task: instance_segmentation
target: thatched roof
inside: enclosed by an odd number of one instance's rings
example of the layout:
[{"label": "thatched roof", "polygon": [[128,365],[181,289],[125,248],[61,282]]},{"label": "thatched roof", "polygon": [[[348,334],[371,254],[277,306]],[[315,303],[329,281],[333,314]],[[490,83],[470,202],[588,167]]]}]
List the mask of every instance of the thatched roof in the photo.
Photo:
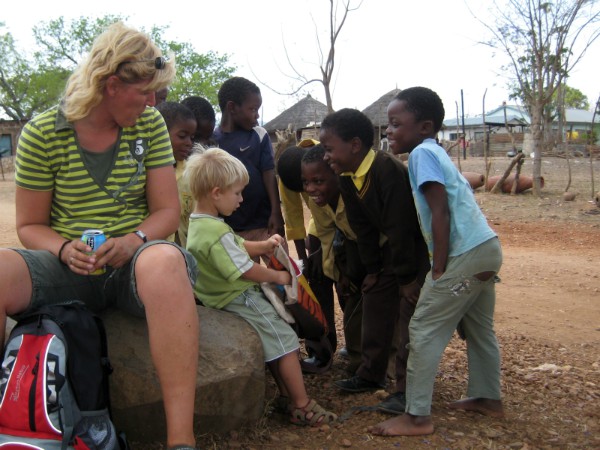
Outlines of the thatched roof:
[{"label": "thatched roof", "polygon": [[327,106],[308,95],[305,98],[286,110],[263,126],[269,133],[279,130],[286,130],[290,124],[293,130],[301,129],[312,123],[320,123],[328,112]]},{"label": "thatched roof", "polygon": [[393,99],[401,90],[399,89],[394,89],[381,97],[376,101],[362,111],[366,115],[367,115],[372,122],[375,127],[387,126],[388,122],[387,112],[387,108],[389,104]]}]

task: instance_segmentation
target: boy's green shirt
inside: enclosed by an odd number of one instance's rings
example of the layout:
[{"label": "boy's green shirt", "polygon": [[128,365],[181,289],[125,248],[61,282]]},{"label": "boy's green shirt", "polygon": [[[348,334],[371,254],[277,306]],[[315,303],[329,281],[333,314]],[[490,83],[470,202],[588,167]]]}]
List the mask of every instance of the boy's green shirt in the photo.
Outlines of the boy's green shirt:
[{"label": "boy's green shirt", "polygon": [[187,245],[187,249],[195,258],[198,264],[199,274],[194,287],[194,292],[197,298],[206,306],[221,309],[249,288],[257,285],[258,283],[244,279],[242,275],[253,267],[254,262],[250,257],[244,247],[244,239],[238,235],[220,218],[205,214],[192,214],[190,218]]}]

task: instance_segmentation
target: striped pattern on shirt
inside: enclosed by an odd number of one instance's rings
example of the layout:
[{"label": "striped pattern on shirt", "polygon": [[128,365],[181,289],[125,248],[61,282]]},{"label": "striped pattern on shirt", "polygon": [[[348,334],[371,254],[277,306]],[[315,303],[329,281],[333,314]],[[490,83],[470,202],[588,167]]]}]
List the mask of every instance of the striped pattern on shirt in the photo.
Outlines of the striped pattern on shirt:
[{"label": "striped pattern on shirt", "polygon": [[19,139],[16,156],[16,184],[21,188],[38,191],[53,191],[50,219],[50,227],[68,239],[78,239],[84,230],[92,228],[103,230],[107,237],[124,235],[135,230],[149,213],[146,197],[146,170],[175,164],[168,132],[163,119],[159,112],[153,108],[147,108],[134,126],[121,129],[117,141],[111,168],[106,180],[96,180],[84,160],[72,124],[68,123],[57,107],[41,114],[26,124]]}]

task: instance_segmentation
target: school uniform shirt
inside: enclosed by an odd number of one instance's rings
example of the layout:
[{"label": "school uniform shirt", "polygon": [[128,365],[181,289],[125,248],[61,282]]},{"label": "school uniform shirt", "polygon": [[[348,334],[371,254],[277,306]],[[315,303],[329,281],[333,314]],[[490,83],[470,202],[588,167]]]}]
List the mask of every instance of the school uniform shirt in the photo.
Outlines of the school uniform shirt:
[{"label": "school uniform shirt", "polygon": [[321,242],[322,251],[323,273],[328,277],[339,282],[339,274],[335,262],[333,249],[333,245],[336,229],[338,229],[344,234],[346,238],[351,240],[356,241],[356,235],[350,226],[347,218],[345,206],[343,200],[340,195],[335,211],[328,205],[321,207],[316,204],[311,198],[308,203],[315,227],[315,236],[319,238]]},{"label": "school uniform shirt", "polygon": [[490,228],[484,215],[477,204],[472,190],[468,182],[457,169],[445,150],[436,143],[434,139],[426,139],[410,153],[408,161],[410,181],[418,212],[423,235],[428,246],[430,260],[433,255],[432,218],[431,212],[421,188],[426,182],[436,182],[444,185],[447,194],[450,219],[449,256],[457,256],[496,236],[495,232]]},{"label": "school uniform shirt", "polygon": [[288,189],[279,178],[278,182],[280,198],[285,227],[286,239],[292,241],[305,239],[307,235],[307,231],[305,226],[304,209],[304,204],[308,204],[308,195],[304,192],[298,192]]},{"label": "school uniform shirt", "polygon": [[189,217],[194,208],[194,202],[190,187],[189,186],[189,181],[184,175],[186,161],[177,161],[175,167],[175,172],[180,204],[180,217],[178,229],[175,234],[171,235],[168,240],[177,242],[181,247],[186,248],[188,226],[189,228]]},{"label": "school uniform shirt", "polygon": [[[422,260],[426,260],[427,249],[420,231],[407,170],[403,163],[394,156],[384,152],[375,152],[371,150],[373,159],[368,169],[362,176],[358,169],[356,174],[341,174],[340,179],[340,190],[345,204],[349,222],[356,235],[361,260],[368,274],[378,273],[382,268],[382,259],[380,235],[385,236],[390,247],[392,260],[392,268],[400,284],[406,284],[414,281],[424,265]],[[354,181],[360,175],[363,180],[358,189]]]}]

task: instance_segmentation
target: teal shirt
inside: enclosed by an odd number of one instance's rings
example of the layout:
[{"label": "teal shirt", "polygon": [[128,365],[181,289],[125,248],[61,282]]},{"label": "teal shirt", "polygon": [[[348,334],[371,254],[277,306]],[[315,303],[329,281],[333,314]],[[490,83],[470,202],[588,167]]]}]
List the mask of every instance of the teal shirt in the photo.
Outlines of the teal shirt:
[{"label": "teal shirt", "polygon": [[205,214],[191,214],[190,219],[187,242],[187,249],[194,257],[198,264],[199,274],[194,287],[194,292],[197,298],[206,306],[221,309],[249,288],[258,285],[254,282],[245,279],[241,276],[253,267],[254,262],[250,257],[244,247],[244,239],[234,233],[230,226],[220,218]]}]

